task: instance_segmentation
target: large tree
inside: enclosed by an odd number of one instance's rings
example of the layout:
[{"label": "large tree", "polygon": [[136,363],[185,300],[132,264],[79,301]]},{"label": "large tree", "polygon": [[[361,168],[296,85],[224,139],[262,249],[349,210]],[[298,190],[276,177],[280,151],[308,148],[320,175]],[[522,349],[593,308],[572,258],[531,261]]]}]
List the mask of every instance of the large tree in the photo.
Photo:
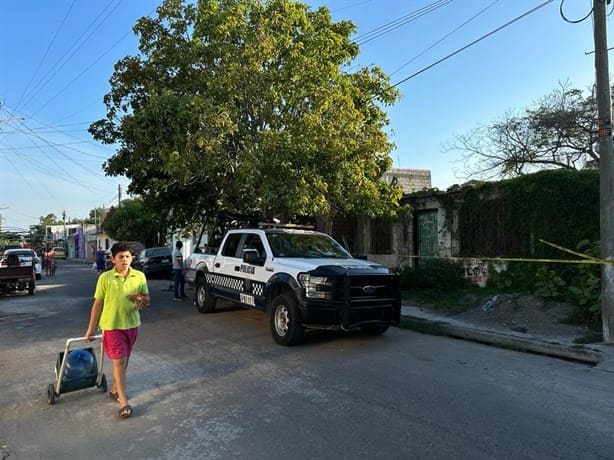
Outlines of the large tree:
[{"label": "large tree", "polygon": [[389,121],[382,107],[394,103],[399,95],[379,67],[349,70],[360,49],[350,38],[355,29],[350,21],[332,22],[327,7],[312,11],[305,4],[291,0],[200,0],[191,5],[181,0],[165,0],[157,11],[157,18],[141,18],[134,28],[140,40],[139,55],[126,57],[117,63],[111,81],[111,92],[104,98],[108,114],[89,128],[95,139],[120,145],[117,151],[104,165],[109,175],[124,175],[130,179],[129,193],[142,195],[159,209],[171,213],[177,225],[226,211],[290,220],[294,215],[319,216],[337,211],[373,215],[389,214],[395,210],[401,190],[381,180],[382,173],[391,166],[390,152],[393,147],[384,131]]},{"label": "large tree", "polygon": [[571,87],[566,83],[561,83],[559,87],[543,98],[532,108],[528,108],[519,114],[507,112],[499,119],[488,125],[480,125],[468,133],[457,136],[447,147],[450,150],[459,150],[463,152],[464,172],[467,177],[498,178],[512,177],[543,169],[581,169],[592,165],[598,168],[599,154],[592,148],[597,139],[596,126],[597,113],[596,102],[592,95]]},{"label": "large tree", "polygon": [[103,224],[104,229],[109,236],[114,240],[127,241],[138,241],[145,245],[145,247],[158,246],[162,245],[165,241],[165,234],[168,227],[167,219],[160,219],[158,213],[153,210],[141,199],[136,199],[129,199],[121,201],[121,207],[111,207],[106,215]]}]

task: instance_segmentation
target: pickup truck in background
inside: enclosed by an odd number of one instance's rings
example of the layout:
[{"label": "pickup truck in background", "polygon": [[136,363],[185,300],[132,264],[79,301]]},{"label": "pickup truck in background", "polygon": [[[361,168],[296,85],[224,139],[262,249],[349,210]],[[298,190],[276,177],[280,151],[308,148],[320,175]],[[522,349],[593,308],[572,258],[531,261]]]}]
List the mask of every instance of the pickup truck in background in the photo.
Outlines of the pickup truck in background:
[{"label": "pickup truck in background", "polygon": [[271,333],[275,341],[282,345],[293,345],[302,342],[305,329],[339,329],[346,330],[357,328],[368,334],[382,334],[392,325],[398,325],[400,320],[401,295],[398,275],[381,265],[353,257],[338,243],[328,235],[313,231],[282,228],[238,229],[227,231],[216,254],[193,253],[186,261],[186,280],[195,287],[195,306],[202,314],[215,311],[217,299],[224,299],[268,313]]},{"label": "pickup truck in background", "polygon": [[35,287],[35,268],[32,261],[27,264],[21,261],[17,254],[6,254],[0,257],[0,293],[3,294],[18,291],[27,291],[29,295],[33,295]]}]

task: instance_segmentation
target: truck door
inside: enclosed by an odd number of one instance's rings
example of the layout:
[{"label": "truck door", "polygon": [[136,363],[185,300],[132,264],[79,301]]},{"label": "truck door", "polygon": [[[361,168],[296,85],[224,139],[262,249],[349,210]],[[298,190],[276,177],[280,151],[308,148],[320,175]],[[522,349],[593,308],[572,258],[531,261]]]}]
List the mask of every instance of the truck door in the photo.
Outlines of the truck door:
[{"label": "truck door", "polygon": [[213,291],[216,296],[228,299],[236,302],[240,302],[240,294],[244,289],[243,277],[235,267],[239,266],[241,262],[241,256],[239,250],[242,240],[246,235],[242,233],[233,233],[227,235],[222,248],[215,260],[213,273],[208,275],[208,279]]},{"label": "truck door", "polygon": [[[267,259],[270,259],[271,255],[268,255],[260,235],[255,233],[248,233],[244,241],[241,249],[242,257],[241,264],[239,269],[244,277],[245,281],[245,289],[241,296],[241,303],[243,303],[262,310],[266,310],[266,299],[264,296],[264,288],[272,273],[265,268]],[[247,252],[252,252],[252,258],[246,261],[243,255]],[[257,257],[254,261],[254,253]]]}]

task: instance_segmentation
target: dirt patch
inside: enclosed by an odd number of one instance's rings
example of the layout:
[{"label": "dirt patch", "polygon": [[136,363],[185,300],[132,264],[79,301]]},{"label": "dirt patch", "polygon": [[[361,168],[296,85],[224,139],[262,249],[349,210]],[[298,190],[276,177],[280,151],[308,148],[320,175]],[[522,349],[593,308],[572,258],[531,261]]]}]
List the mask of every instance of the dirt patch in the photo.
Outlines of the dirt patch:
[{"label": "dirt patch", "polygon": [[578,337],[588,333],[588,327],[566,324],[564,323],[572,313],[572,306],[563,302],[545,300],[531,295],[511,294],[502,294],[493,297],[484,302],[464,312],[452,315],[451,317],[478,325],[524,333],[536,336],[552,337],[557,336]]}]

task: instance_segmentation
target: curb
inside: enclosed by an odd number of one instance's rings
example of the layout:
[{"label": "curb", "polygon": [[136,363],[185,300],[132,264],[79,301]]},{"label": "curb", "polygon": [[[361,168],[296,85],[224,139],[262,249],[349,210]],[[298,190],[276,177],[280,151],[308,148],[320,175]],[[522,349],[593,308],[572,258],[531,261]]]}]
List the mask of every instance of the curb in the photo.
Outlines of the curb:
[{"label": "curb", "polygon": [[404,315],[401,319],[400,327],[427,334],[447,336],[486,344],[517,351],[527,352],[596,365],[608,358],[608,354],[599,349],[580,345],[569,345],[533,338],[517,336],[489,330],[473,328],[469,326],[459,326],[450,324],[444,321],[427,319]]}]

